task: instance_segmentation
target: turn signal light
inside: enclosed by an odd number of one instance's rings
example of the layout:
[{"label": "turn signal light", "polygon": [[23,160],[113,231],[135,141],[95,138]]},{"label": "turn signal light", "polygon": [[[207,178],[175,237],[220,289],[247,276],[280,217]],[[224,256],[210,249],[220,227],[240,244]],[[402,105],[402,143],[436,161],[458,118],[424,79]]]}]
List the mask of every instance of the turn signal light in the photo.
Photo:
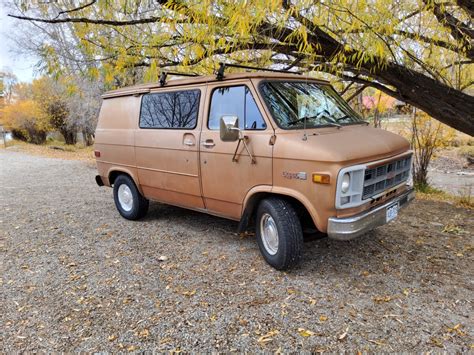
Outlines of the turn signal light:
[{"label": "turn signal light", "polygon": [[329,174],[325,174],[313,173],[312,175],[312,179],[314,183],[326,184],[330,184],[330,176]]},{"label": "turn signal light", "polygon": [[100,151],[96,151],[98,150],[94,151],[95,158],[96,157],[100,157],[101,156]]}]

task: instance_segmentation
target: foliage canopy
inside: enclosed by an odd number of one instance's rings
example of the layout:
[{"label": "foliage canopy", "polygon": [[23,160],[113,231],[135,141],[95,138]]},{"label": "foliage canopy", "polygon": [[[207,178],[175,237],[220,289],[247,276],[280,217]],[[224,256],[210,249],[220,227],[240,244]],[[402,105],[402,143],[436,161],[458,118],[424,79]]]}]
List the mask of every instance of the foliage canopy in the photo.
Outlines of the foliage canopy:
[{"label": "foliage canopy", "polygon": [[362,0],[355,2],[347,0],[319,1],[262,0],[256,1],[241,0],[227,1],[222,0],[90,1],[62,1],[25,6],[15,9],[17,18],[29,21],[49,34],[46,41],[36,39],[36,49],[42,54],[47,70],[54,73],[72,70],[94,77],[103,77],[110,87],[132,84],[138,81],[156,81],[161,67],[180,67],[198,73],[208,73],[215,70],[218,62],[225,61],[271,66],[307,72],[322,72],[362,85],[372,86],[390,95],[420,108],[434,117],[466,133],[474,134],[474,98],[465,91],[472,92],[474,51],[473,6],[469,0],[446,2],[438,0]]}]

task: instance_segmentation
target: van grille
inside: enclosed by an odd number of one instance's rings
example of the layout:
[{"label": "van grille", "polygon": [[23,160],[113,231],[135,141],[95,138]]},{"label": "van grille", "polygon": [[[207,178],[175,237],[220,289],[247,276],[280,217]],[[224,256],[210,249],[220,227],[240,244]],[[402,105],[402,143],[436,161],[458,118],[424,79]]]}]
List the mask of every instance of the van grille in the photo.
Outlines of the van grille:
[{"label": "van grille", "polygon": [[410,172],[412,155],[404,158],[388,162],[388,163],[366,170],[365,173],[363,193],[362,199],[367,199],[403,182],[408,180]]}]

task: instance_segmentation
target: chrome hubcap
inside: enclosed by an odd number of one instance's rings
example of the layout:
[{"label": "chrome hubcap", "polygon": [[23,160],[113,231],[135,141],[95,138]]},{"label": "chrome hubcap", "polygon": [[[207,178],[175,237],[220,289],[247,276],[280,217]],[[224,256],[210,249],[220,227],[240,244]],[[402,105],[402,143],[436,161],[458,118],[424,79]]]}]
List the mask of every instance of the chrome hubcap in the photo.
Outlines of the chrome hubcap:
[{"label": "chrome hubcap", "polygon": [[132,209],[133,205],[133,198],[132,193],[130,189],[127,185],[123,184],[119,186],[118,191],[118,198],[120,205],[122,209],[128,212]]},{"label": "chrome hubcap", "polygon": [[270,255],[274,255],[277,253],[279,244],[278,232],[276,224],[274,220],[271,215],[266,213],[261,217],[260,226],[260,232],[263,244],[265,249]]}]

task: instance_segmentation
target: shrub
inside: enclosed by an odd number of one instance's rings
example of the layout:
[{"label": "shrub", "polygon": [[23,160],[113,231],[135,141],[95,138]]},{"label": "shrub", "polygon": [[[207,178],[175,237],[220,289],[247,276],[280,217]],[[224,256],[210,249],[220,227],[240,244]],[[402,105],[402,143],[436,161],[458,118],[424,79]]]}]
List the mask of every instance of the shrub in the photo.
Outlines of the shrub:
[{"label": "shrub", "polygon": [[434,154],[437,149],[448,146],[455,136],[455,130],[435,120],[423,112],[416,112],[416,109],[412,118],[411,129],[411,144],[414,151],[413,164],[413,180],[415,185],[421,187],[428,186],[428,181],[427,177],[428,171],[428,167]]},{"label": "shrub", "polygon": [[468,145],[460,148],[458,154],[462,157],[466,159],[470,164],[474,163],[474,146],[472,145]]},{"label": "shrub", "polygon": [[3,108],[3,116],[5,124],[9,129],[11,129],[15,137],[36,144],[43,144],[46,140],[46,136],[50,128],[48,118],[43,115],[41,110],[35,101],[31,100],[20,100]]},{"label": "shrub", "polygon": [[469,208],[474,208],[474,199],[471,194],[471,186],[467,186],[467,187],[459,191],[459,193],[458,204],[464,207]]}]

